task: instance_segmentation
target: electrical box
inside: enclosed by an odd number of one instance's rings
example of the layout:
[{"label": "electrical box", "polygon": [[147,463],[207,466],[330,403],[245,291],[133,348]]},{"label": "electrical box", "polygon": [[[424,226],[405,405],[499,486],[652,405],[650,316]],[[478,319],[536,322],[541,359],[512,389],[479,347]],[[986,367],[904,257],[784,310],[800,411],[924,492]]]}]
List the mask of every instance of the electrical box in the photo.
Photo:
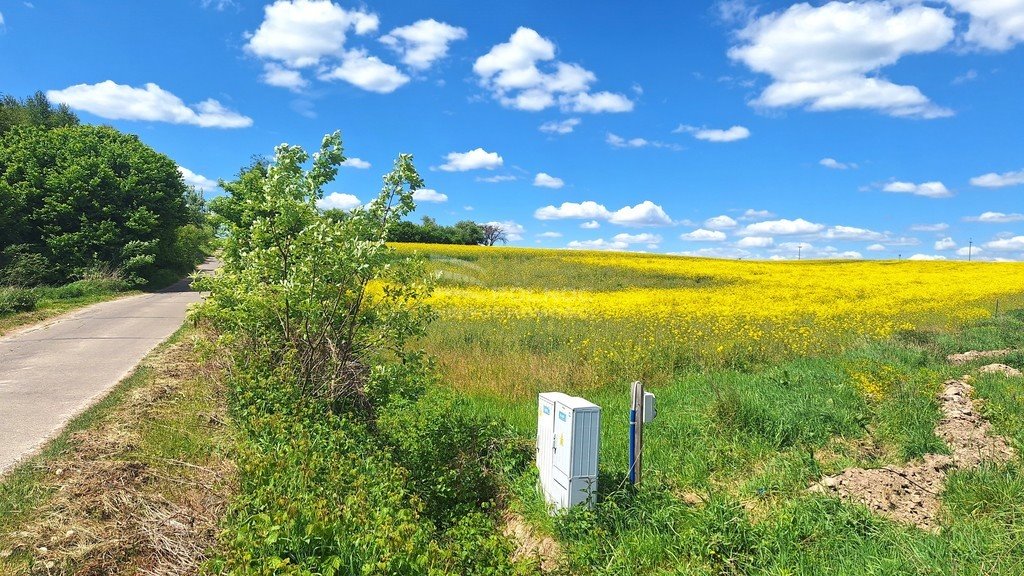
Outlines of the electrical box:
[{"label": "electrical box", "polygon": [[657,414],[655,394],[648,392],[644,392],[643,415],[643,422],[647,423],[653,421]]},{"label": "electrical box", "polygon": [[600,427],[600,407],[584,399],[556,392],[539,394],[538,409],[537,462],[541,485],[547,501],[556,511],[582,504],[592,506],[596,502]]}]

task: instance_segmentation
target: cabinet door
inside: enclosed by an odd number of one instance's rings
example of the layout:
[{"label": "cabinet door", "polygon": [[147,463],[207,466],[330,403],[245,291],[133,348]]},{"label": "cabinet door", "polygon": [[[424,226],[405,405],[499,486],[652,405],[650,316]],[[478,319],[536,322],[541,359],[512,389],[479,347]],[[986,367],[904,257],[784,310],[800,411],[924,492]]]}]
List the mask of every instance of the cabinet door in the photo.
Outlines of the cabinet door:
[{"label": "cabinet door", "polygon": [[560,403],[556,403],[555,407],[554,430],[554,467],[567,477],[571,476],[572,470],[573,420],[573,412]]}]

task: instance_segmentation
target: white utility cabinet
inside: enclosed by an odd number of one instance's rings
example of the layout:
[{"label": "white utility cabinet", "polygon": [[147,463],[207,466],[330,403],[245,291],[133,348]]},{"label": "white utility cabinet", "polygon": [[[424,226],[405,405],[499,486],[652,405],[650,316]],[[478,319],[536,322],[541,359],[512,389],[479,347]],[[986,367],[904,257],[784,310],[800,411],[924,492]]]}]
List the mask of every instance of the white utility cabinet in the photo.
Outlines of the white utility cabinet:
[{"label": "white utility cabinet", "polygon": [[548,503],[556,510],[563,509],[582,504],[592,507],[596,501],[600,431],[600,407],[584,399],[557,392],[540,393],[538,401],[537,463],[541,485]]}]

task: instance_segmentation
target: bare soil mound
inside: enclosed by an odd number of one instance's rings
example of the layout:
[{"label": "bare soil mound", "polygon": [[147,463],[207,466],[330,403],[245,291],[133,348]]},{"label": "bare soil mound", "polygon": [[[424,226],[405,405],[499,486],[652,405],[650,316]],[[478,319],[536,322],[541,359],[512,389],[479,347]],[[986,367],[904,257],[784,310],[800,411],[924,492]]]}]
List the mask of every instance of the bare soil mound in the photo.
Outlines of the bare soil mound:
[{"label": "bare soil mound", "polygon": [[978,371],[982,373],[1000,373],[1008,377],[1021,377],[1024,373],[1017,369],[1004,364],[995,363],[983,366]]},{"label": "bare soil mound", "polygon": [[1001,350],[981,351],[974,350],[962,353],[949,355],[946,357],[947,361],[954,365],[963,365],[979,359],[994,358],[999,358],[1007,355],[1013,351],[1009,349],[999,349]]},{"label": "bare soil mound", "polygon": [[524,559],[534,559],[543,573],[552,572],[558,569],[562,553],[559,544],[551,536],[538,535],[531,525],[522,517],[511,511],[506,511],[503,517],[504,523],[503,534],[517,544],[512,559],[516,561]]},{"label": "bare soil mound", "polygon": [[950,447],[951,455],[928,454],[920,461],[901,467],[890,467],[875,469],[851,468],[832,476],[826,476],[811,487],[811,491],[831,494],[862,503],[876,513],[897,521],[912,524],[927,530],[935,529],[937,516],[941,505],[940,498],[948,471],[958,468],[975,468],[983,461],[1002,462],[1015,458],[1015,452],[1003,437],[990,434],[992,425],[978,414],[971,396],[970,376],[947,381],[938,397],[943,415],[934,432]]}]

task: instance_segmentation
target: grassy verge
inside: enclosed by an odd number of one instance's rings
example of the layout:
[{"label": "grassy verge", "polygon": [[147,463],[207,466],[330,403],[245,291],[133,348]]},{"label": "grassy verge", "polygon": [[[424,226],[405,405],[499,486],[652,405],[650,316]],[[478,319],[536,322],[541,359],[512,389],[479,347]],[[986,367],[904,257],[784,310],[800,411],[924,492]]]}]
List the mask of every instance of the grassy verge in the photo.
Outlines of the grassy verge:
[{"label": "grassy verge", "polygon": [[70,423],[43,451],[0,479],[0,574],[64,573],[109,574],[145,571],[181,573],[198,568],[214,540],[217,523],[233,483],[233,468],[228,455],[232,434],[223,405],[223,394],[213,378],[200,366],[193,345],[194,332],[185,328],[147,357],[132,375],[117,386],[111,394]]}]

